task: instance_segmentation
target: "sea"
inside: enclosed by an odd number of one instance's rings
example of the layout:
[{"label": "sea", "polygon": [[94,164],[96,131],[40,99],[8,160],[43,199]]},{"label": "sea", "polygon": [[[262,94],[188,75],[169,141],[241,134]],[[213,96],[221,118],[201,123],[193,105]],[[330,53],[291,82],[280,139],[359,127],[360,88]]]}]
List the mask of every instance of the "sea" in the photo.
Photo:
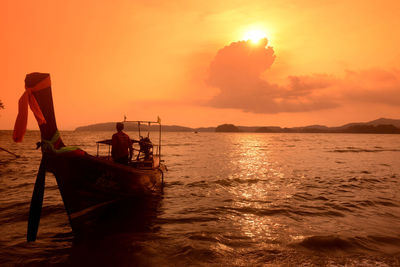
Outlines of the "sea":
[{"label": "sea", "polygon": [[[13,144],[11,131],[0,131],[0,146],[21,156],[19,158],[0,150],[0,266],[41,266],[45,265],[68,266],[400,266],[400,135],[380,134],[251,133],[219,133],[167,132],[162,135],[162,156],[168,170],[164,175],[164,189],[157,198],[156,204],[139,212],[130,206],[116,210],[105,222],[109,227],[78,239],[72,232],[54,176],[47,172],[42,215],[36,242],[26,242],[27,219],[33,189],[41,157],[40,149],[36,151],[36,142],[40,140],[39,131],[28,131],[22,143]],[[78,146],[92,155],[97,153],[96,141],[110,138],[113,132],[88,132],[60,131],[65,144]],[[158,133],[151,133],[152,140],[156,142]],[[137,132],[127,132],[133,138],[137,138]],[[107,148],[100,148],[100,153],[107,153]]]}]

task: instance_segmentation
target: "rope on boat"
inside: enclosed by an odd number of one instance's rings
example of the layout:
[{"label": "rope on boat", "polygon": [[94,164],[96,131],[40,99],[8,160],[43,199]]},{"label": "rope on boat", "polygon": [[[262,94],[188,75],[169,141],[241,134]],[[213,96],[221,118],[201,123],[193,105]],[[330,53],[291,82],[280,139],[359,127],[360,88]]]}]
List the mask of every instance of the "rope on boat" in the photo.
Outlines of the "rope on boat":
[{"label": "rope on boat", "polygon": [[158,169],[161,173],[161,176],[162,180],[161,178],[162,182],[162,186],[164,186],[164,172],[160,169],[162,168],[158,168]]},{"label": "rope on boat", "polygon": [[56,149],[57,145],[58,147],[58,142],[60,142],[60,132],[57,130],[51,139],[52,140],[48,140],[42,139],[40,144],[42,148],[43,151],[48,152],[59,154],[63,153],[72,152],[78,150],[82,151],[79,147],[75,146],[64,146]]}]

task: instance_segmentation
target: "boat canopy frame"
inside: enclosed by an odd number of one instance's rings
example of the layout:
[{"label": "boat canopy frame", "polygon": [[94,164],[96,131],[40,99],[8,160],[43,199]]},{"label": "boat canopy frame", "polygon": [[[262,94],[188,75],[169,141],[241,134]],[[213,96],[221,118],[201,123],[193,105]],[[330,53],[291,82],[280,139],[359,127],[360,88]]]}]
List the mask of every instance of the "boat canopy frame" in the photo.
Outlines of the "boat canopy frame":
[{"label": "boat canopy frame", "polygon": [[[158,144],[154,144],[154,142],[151,142],[153,146],[153,158],[154,156],[159,158],[159,162],[162,162],[161,157],[161,129],[162,131],[161,121],[158,117],[158,121],[153,121],[135,120],[133,121],[125,119],[121,122],[126,123],[137,123],[139,138],[140,140],[144,137],[140,134],[142,133],[141,126],[145,125],[149,127],[147,131],[147,136],[149,139],[150,133],[150,127],[153,125],[158,125],[158,134],[159,132],[158,140]],[[110,157],[111,153],[111,148],[112,144],[111,139],[107,139],[107,140],[96,141],[97,147],[97,157],[99,157],[99,144],[104,144],[108,145],[108,154]],[[154,151],[154,147],[156,147],[156,151]],[[138,150],[136,149],[134,148],[134,150]]]}]

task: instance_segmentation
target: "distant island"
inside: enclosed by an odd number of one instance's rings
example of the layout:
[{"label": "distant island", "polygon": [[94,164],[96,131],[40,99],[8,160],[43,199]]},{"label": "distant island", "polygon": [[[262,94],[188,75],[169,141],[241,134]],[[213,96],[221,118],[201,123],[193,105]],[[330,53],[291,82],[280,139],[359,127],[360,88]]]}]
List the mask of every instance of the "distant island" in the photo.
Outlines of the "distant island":
[{"label": "distant island", "polygon": [[243,132],[239,129],[240,128],[232,124],[222,124],[224,125],[220,125],[216,127],[215,132]]},{"label": "distant island", "polygon": [[[173,125],[162,125],[162,131],[167,132],[237,132],[260,133],[371,133],[394,134],[400,134],[400,120],[383,118],[382,118],[368,122],[352,123],[337,127],[329,127],[321,125],[312,125],[300,127],[283,128],[278,126],[236,126],[232,124],[223,124],[216,127],[207,127],[195,128]],[[76,131],[115,131],[115,122],[108,122],[106,123],[102,123],[79,127],[74,130]],[[137,123],[125,123],[125,131],[137,131]],[[144,130],[157,131],[159,126],[154,125],[150,126],[142,125],[140,129]]]}]

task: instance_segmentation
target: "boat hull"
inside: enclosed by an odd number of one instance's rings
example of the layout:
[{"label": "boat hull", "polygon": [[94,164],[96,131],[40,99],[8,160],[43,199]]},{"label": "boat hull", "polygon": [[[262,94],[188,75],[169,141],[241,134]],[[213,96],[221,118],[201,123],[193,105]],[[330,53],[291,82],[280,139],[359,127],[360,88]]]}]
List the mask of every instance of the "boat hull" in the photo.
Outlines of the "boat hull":
[{"label": "boat hull", "polygon": [[116,163],[89,155],[75,155],[72,153],[56,155],[46,157],[46,170],[54,174],[73,230],[75,232],[79,232],[82,228],[86,228],[97,218],[104,215],[106,210],[113,204],[120,202],[142,202],[161,192],[163,176],[162,165],[158,168],[140,169],[129,166]]},{"label": "boat hull", "polygon": [[[26,128],[28,102],[37,119],[41,134],[41,140],[38,144],[42,149],[42,159],[37,176],[31,202],[28,221],[27,241],[32,241],[36,240],[42,208],[45,182],[45,172],[51,172],[55,176],[73,231],[78,232],[94,219],[112,217],[119,214],[106,212],[113,205],[114,211],[126,206],[130,207],[127,212],[131,213],[152,210],[147,207],[156,207],[161,197],[163,178],[164,165],[160,164],[161,134],[161,125],[159,121],[160,137],[157,153],[153,155],[150,162],[148,155],[141,160],[137,160],[129,166],[115,163],[111,160],[92,156],[75,147],[65,147],[57,127],[53,103],[50,74],[34,72],[26,75],[25,82],[26,92],[22,95],[19,105],[19,112],[13,137],[15,141],[22,141]],[[138,213],[136,217],[142,219],[142,214]],[[139,125],[142,121],[137,121]]]}]

